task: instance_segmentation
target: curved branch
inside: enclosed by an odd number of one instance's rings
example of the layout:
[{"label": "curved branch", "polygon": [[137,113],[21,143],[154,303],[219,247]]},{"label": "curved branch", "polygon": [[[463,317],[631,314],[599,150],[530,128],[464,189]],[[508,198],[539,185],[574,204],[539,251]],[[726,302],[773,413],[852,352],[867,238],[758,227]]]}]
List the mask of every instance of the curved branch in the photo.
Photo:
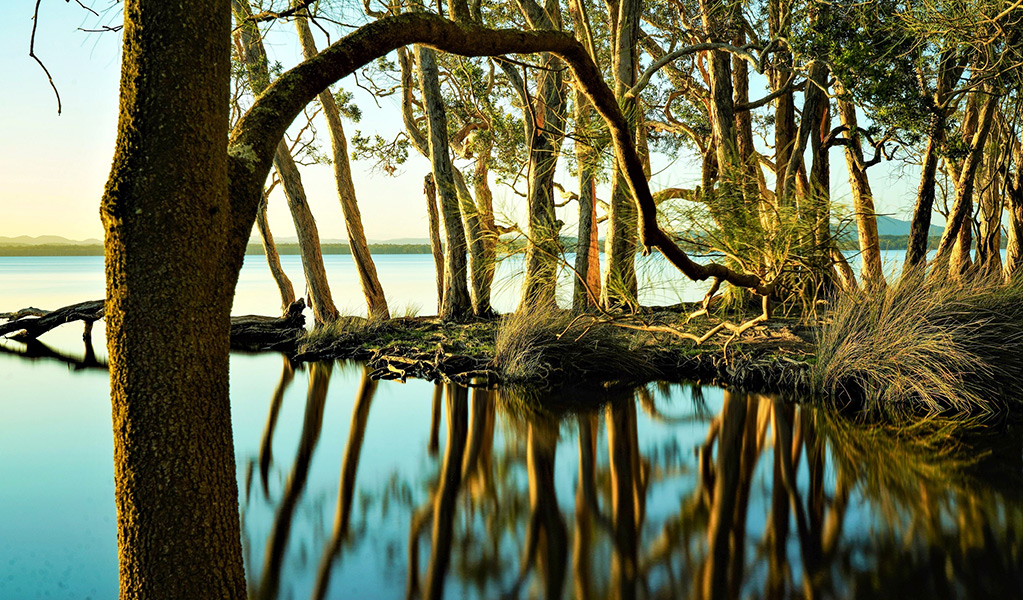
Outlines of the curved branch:
[{"label": "curved branch", "polygon": [[233,238],[243,248],[254,220],[262,185],[269,170],[275,146],[297,114],[326,87],[379,57],[402,46],[418,43],[461,56],[490,56],[544,52],[556,54],[570,66],[585,95],[605,120],[618,158],[626,174],[641,215],[640,240],[646,252],[655,246],[686,276],[697,281],[716,277],[733,284],[763,292],[762,283],[757,275],[739,273],[719,264],[701,265],[694,262],[658,227],[655,203],[625,118],[612,91],[606,84],[585,48],[569,34],[555,31],[528,31],[486,28],[470,23],[456,23],[439,16],[426,13],[412,13],[381,19],[358,29],[317,55],[286,72],[259,97],[234,128],[229,142],[232,208],[235,214]]}]

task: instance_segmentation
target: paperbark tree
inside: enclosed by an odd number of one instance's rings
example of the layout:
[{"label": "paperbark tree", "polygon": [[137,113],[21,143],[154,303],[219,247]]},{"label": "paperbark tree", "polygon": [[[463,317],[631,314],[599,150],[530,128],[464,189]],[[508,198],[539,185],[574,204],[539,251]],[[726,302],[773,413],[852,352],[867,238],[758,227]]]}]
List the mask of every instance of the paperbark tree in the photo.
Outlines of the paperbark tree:
[{"label": "paperbark tree", "polygon": [[[326,323],[334,320],[340,315],[333,301],[322,257],[317,226],[308,204],[300,172],[287,144],[282,139],[275,152],[274,165],[280,179],[295,227],[301,251],[302,263],[314,316],[317,323]],[[241,39],[242,57],[253,94],[259,96],[270,84],[270,78],[268,60],[259,30],[251,19],[252,13],[247,0],[232,0],[232,9],[239,24],[238,35]]]},{"label": "paperbark tree", "polygon": [[[327,130],[331,141],[332,157],[336,187],[344,218],[352,256],[367,305],[368,316],[372,319],[386,319],[390,316],[386,298],[378,277],[374,262],[370,253],[358,206],[348,153],[348,147],[339,109],[333,96],[328,89],[317,95],[327,123]],[[312,33],[304,14],[300,14],[295,22],[305,59],[312,58],[318,53]]]},{"label": "paperbark tree", "polygon": [[[630,190],[623,169],[616,163],[613,170],[611,196],[609,206],[605,245],[607,267],[601,292],[602,303],[606,306],[634,306],[638,305],[635,259],[637,244],[637,208],[629,194]],[[636,95],[628,93],[636,83],[639,57],[638,37],[642,2],[638,0],[623,0],[609,5],[613,44],[612,65],[615,93],[629,127],[629,133],[635,140],[641,120],[641,105]]]},{"label": "paperbark tree", "polygon": [[460,205],[452,167],[448,142],[446,114],[441,96],[436,58],[436,53],[433,49],[418,45],[416,49],[417,72],[423,99],[427,114],[428,144],[432,169],[440,203],[440,211],[444,226],[446,246],[445,251],[444,291],[439,317],[448,320],[459,320],[470,314],[472,307],[467,285],[466,238],[462,222]]}]

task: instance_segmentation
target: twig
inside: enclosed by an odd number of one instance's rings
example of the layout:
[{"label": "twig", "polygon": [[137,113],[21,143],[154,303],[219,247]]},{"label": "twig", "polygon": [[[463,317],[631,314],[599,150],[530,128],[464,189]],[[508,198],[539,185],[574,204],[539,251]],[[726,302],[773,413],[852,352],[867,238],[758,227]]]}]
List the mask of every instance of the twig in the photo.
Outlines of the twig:
[{"label": "twig", "polygon": [[43,62],[38,58],[34,52],[34,46],[38,20],[39,8],[42,0],[36,0],[33,17],[33,23],[30,40],[30,47],[29,56],[35,60],[40,66],[46,75],[49,82],[55,94],[58,105],[57,114],[60,115],[62,110],[62,105],[58,90],[49,71]]}]

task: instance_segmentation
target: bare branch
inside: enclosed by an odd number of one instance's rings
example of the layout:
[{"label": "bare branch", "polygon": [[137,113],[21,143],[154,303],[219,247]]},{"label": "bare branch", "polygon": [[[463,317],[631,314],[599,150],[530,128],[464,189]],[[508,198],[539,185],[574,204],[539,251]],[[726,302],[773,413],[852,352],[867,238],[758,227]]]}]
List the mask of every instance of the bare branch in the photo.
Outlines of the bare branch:
[{"label": "bare branch", "polygon": [[55,94],[58,105],[57,114],[60,115],[62,110],[62,105],[58,90],[54,82],[50,73],[45,65],[36,55],[34,51],[34,45],[38,21],[39,7],[42,0],[36,0],[33,17],[33,23],[30,40],[30,47],[29,56],[37,62],[44,72]]}]

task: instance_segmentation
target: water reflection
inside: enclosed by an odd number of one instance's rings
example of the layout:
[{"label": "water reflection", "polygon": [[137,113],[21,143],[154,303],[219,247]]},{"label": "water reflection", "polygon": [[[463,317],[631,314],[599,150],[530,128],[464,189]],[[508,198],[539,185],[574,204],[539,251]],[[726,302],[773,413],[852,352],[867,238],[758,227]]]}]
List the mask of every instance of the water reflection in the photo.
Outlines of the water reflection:
[{"label": "water reflection", "polygon": [[[546,411],[514,392],[423,385],[420,453],[363,453],[366,436],[386,437],[403,407],[374,397],[380,387],[400,384],[372,381],[358,365],[313,364],[307,367],[308,391],[297,449],[283,457],[274,436],[295,371],[285,361],[257,454],[251,461],[243,509],[251,596],[261,598],[391,597],[618,598],[960,597],[977,594],[1014,596],[1023,588],[1023,462],[1020,432],[1008,427],[993,441],[972,439],[932,424],[907,430],[854,424],[827,413],[765,397],[660,383],[592,398],[601,408],[583,412]],[[348,425],[325,418],[330,378],[340,371],[350,378],[353,369],[362,370]],[[341,456],[320,457],[336,478],[336,499],[310,471],[314,453],[322,439],[346,439]]]}]

